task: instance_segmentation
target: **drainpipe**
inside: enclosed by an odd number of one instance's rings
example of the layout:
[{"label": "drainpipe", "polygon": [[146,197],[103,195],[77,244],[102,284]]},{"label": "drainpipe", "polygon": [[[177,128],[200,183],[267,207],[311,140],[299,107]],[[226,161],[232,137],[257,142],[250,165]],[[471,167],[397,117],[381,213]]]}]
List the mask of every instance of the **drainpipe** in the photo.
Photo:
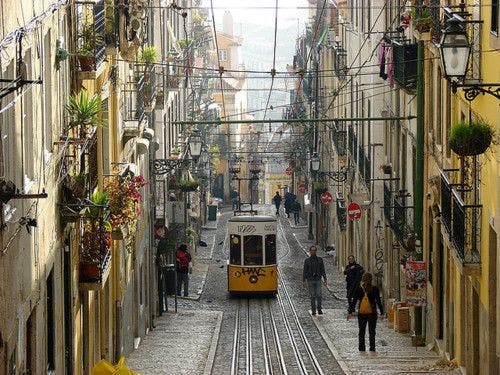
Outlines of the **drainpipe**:
[{"label": "drainpipe", "polygon": [[[416,174],[414,178],[414,226],[417,242],[415,258],[418,261],[423,260],[422,246],[423,238],[423,199],[424,187],[423,183],[424,175],[424,112],[425,108],[424,91],[424,42],[419,40],[417,46],[418,46],[417,63],[417,120],[416,143]],[[423,342],[425,329],[423,328],[424,316],[422,307],[415,307],[415,333],[420,342]]]}]

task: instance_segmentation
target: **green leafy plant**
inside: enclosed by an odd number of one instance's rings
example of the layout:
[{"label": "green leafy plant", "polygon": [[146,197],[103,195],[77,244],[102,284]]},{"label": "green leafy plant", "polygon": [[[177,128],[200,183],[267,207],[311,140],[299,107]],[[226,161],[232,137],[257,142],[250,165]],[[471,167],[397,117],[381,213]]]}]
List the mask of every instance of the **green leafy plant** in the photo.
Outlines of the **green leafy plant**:
[{"label": "green leafy plant", "polygon": [[197,189],[200,185],[200,181],[196,179],[180,179],[176,184],[177,188],[183,192],[187,192],[196,191]]},{"label": "green leafy plant", "polygon": [[90,126],[95,125],[99,126],[103,124],[102,120],[100,116],[101,110],[101,99],[97,94],[89,98],[87,91],[81,90],[78,94],[72,95],[69,98],[68,104],[65,106],[69,116],[69,127],[72,128],[79,125],[86,126]]},{"label": "green leafy plant", "polygon": [[85,216],[88,219],[92,222],[97,222],[100,220],[104,213],[108,208],[109,198],[109,194],[96,190],[92,195],[90,199],[92,205],[89,206]]},{"label": "green leafy plant", "polygon": [[97,45],[103,42],[102,36],[95,32],[94,28],[94,24],[90,22],[85,22],[82,27],[82,30],[79,36],[80,40],[80,44],[77,50],[77,55],[80,57],[93,57],[95,53],[95,49]]},{"label": "green leafy plant", "polygon": [[482,154],[488,149],[493,139],[494,131],[490,125],[482,121],[478,121],[468,122],[462,121],[453,125],[450,130],[449,141],[450,148],[459,156],[469,156]]},{"label": "green leafy plant", "polygon": [[190,38],[186,38],[184,39],[180,39],[176,42],[179,44],[179,47],[184,49],[189,47],[194,43],[194,39]]},{"label": "green leafy plant", "polygon": [[185,238],[186,242],[192,242],[196,241],[197,237],[197,233],[196,230],[191,227],[188,227],[185,232]]},{"label": "green leafy plant", "polygon": [[215,155],[220,153],[220,148],[218,147],[220,146],[214,145],[210,147],[209,152],[211,155]]},{"label": "green leafy plant", "polygon": [[144,46],[141,52],[140,61],[148,66],[155,63],[159,60],[158,59],[157,51],[155,46]]},{"label": "green leafy plant", "polygon": [[313,182],[313,187],[314,191],[318,193],[322,193],[328,190],[323,182]]}]

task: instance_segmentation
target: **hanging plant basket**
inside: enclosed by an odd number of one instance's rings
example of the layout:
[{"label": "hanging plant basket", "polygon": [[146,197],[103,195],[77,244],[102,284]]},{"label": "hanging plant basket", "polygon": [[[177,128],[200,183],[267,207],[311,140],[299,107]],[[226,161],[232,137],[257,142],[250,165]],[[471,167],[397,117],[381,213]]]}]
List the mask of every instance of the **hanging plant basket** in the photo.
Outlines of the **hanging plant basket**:
[{"label": "hanging plant basket", "polygon": [[450,131],[449,142],[450,147],[458,156],[472,156],[484,153],[489,147],[493,139],[494,131],[488,124],[480,121],[474,122],[460,122],[452,126]]},{"label": "hanging plant basket", "polygon": [[321,194],[327,191],[327,189],[325,185],[321,182],[314,182],[313,185],[314,190],[317,194]]},{"label": "hanging plant basket", "polygon": [[181,180],[177,182],[177,187],[180,191],[185,192],[192,192],[197,190],[200,184],[200,180]]}]

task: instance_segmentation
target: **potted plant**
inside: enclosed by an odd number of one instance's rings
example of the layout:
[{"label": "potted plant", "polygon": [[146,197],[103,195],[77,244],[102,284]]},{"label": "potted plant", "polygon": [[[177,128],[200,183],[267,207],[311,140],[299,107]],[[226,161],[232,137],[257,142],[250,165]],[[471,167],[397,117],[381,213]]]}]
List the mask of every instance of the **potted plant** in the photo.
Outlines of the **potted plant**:
[{"label": "potted plant", "polygon": [[317,182],[313,182],[313,187],[314,191],[318,194],[321,194],[327,191],[327,189],[324,183],[316,181]]},{"label": "potted plant", "polygon": [[177,42],[180,48],[182,49],[186,49],[190,47],[193,43],[195,41],[191,38],[187,38],[183,39],[179,39]]},{"label": "potted plant", "polygon": [[99,281],[104,266],[104,262],[111,246],[110,224],[104,218],[109,198],[107,194],[96,190],[90,199],[93,204],[88,209],[85,216],[87,221],[84,225],[80,248],[79,276],[80,282],[94,282]]},{"label": "potted plant", "polygon": [[102,43],[102,37],[95,32],[93,23],[87,22],[83,24],[81,33],[79,36],[80,40],[80,44],[77,50],[78,61],[79,61],[81,71],[90,71],[95,69],[95,49],[98,44]]},{"label": "potted plant", "polygon": [[177,182],[177,186],[180,191],[185,192],[189,192],[196,191],[200,185],[200,181],[196,179],[182,179]]},{"label": "potted plant", "polygon": [[128,176],[124,177],[116,175],[105,180],[104,189],[109,195],[110,216],[109,221],[111,225],[113,239],[121,239],[135,233],[136,222],[141,212],[141,206],[138,204],[143,200],[139,190],[148,183],[142,176]]},{"label": "potted plant", "polygon": [[453,125],[450,131],[448,143],[451,149],[459,156],[470,156],[482,154],[488,149],[493,139],[494,131],[490,125],[482,121],[474,121],[470,122],[462,121]]},{"label": "potted plant", "polygon": [[158,60],[157,51],[155,46],[144,46],[141,51],[140,60],[143,63],[147,66],[149,66],[157,62]]},{"label": "potted plant", "polygon": [[98,126],[103,124],[102,120],[100,116],[101,110],[101,99],[97,94],[89,98],[87,91],[82,89],[79,93],[70,96],[66,108],[69,118],[69,127],[70,129],[77,126],[82,126],[82,130],[88,126]]},{"label": "potted plant", "polygon": [[382,164],[380,167],[384,174],[391,174],[392,172],[392,166],[389,162],[389,164]]}]

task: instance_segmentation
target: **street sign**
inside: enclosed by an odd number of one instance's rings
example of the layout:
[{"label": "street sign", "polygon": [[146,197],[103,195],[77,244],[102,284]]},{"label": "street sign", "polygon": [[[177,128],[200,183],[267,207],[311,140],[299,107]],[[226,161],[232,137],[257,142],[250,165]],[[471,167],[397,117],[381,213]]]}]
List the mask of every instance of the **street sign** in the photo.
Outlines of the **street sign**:
[{"label": "street sign", "polygon": [[298,186],[298,191],[301,193],[305,193],[306,191],[306,185],[304,183],[300,183]]},{"label": "street sign", "polygon": [[359,204],[355,202],[350,202],[348,206],[347,211],[348,218],[352,220],[355,219],[360,219],[361,217],[361,208]]},{"label": "street sign", "polygon": [[289,165],[285,170],[285,174],[287,175],[291,175],[292,173],[292,169]]},{"label": "street sign", "polygon": [[320,199],[323,204],[330,204],[332,202],[333,198],[331,194],[328,191],[321,194]]}]

